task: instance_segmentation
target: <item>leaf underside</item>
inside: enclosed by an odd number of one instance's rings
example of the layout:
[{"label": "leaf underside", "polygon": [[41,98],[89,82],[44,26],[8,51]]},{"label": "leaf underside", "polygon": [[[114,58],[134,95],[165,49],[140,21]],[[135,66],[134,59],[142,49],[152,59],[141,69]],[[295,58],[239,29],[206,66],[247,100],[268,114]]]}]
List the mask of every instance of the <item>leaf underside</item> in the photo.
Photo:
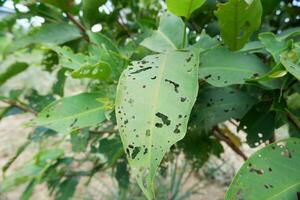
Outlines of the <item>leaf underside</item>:
[{"label": "leaf underside", "polygon": [[197,69],[198,57],[195,53],[189,52],[167,52],[169,53],[147,56],[141,61],[135,62],[123,73],[120,79],[117,91],[116,104],[116,108],[117,120],[121,137],[133,174],[136,178],[140,187],[149,199],[153,199],[153,183],[156,171],[165,154],[173,144],[182,139],[186,132],[189,115],[196,99],[198,90],[198,84]]}]

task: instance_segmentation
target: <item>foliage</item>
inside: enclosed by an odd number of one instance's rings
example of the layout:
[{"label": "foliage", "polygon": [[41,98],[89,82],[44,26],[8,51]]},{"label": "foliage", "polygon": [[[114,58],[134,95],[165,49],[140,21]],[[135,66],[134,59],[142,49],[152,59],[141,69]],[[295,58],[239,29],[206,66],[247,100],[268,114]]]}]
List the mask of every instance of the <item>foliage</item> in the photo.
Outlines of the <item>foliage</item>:
[{"label": "foliage", "polygon": [[[40,146],[27,163],[12,175],[4,178],[0,192],[5,192],[21,184],[28,184],[21,198],[30,199],[36,185],[46,182],[50,194],[56,198],[66,200],[74,197],[77,186],[87,177],[86,187],[98,172],[110,171],[118,182],[118,198],[131,198],[131,183],[136,181],[147,199],[167,199],[168,194],[160,195],[155,176],[170,164],[174,177],[171,188],[172,199],[185,199],[194,192],[194,188],[188,191],[186,196],[179,196],[183,176],[176,177],[178,155],[185,157],[184,171],[189,164],[193,173],[197,172],[212,155],[219,157],[223,150],[221,140],[246,160],[240,148],[241,138],[227,127],[228,122],[246,134],[246,143],[252,147],[277,141],[275,130],[285,125],[289,130],[289,136],[294,138],[270,145],[253,155],[237,175],[227,193],[226,199],[267,198],[282,190],[286,198],[293,197],[297,188],[290,191],[285,188],[299,182],[299,177],[286,178],[285,168],[289,173],[297,174],[295,170],[299,163],[295,156],[299,151],[298,139],[300,135],[300,63],[300,53],[299,4],[285,0],[193,0],[135,0],[121,1],[113,0],[81,1],[35,0],[29,1],[13,0],[13,12],[0,20],[0,82],[1,100],[0,118],[21,113],[31,113],[35,118],[26,124],[34,129],[22,146],[17,149],[15,154],[3,168],[4,175],[17,158],[31,145]],[[28,70],[41,70],[56,79],[48,90],[42,91],[26,85],[15,88],[9,85],[19,76],[28,76]],[[275,187],[269,180],[282,179],[282,184]],[[22,20],[28,24],[27,28],[20,25]],[[10,2],[3,0],[0,4],[6,6]],[[29,79],[40,78],[35,73]],[[281,149],[275,145],[285,143]]]}]

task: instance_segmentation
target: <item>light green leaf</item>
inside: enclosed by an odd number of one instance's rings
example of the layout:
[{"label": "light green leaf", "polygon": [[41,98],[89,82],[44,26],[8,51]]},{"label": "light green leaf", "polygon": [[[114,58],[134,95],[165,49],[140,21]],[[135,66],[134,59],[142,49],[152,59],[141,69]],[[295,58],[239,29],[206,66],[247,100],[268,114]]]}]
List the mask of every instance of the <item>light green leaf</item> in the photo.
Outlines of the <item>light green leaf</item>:
[{"label": "light green leaf", "polygon": [[258,151],[247,160],[234,179],[230,187],[225,196],[225,200],[237,199],[258,200],[256,199],[288,200],[297,199],[297,194],[300,190],[300,175],[299,171],[300,161],[300,139],[295,138],[291,138],[270,145]]},{"label": "light green leaf", "polygon": [[93,43],[98,46],[107,50],[114,51],[112,52],[117,52],[119,51],[117,45],[109,38],[103,34],[99,33],[88,32],[88,35],[92,43]]},{"label": "light green leaf", "polygon": [[45,108],[38,116],[35,122],[38,126],[44,126],[52,129],[58,132],[64,133],[69,132],[74,129],[77,129],[95,125],[102,122],[105,118],[105,112],[104,103],[96,100],[101,97],[102,99],[103,95],[99,93],[83,93],[78,95],[67,97],[61,99],[56,101]]},{"label": "light green leaf", "polygon": [[170,11],[177,16],[181,16],[186,18],[189,19],[191,15],[194,11],[202,6],[205,2],[205,0],[168,0],[166,1],[169,12]]},{"label": "light green leaf", "polygon": [[281,58],[280,60],[282,64],[290,74],[291,74],[299,80],[300,80],[300,64],[299,66],[300,58],[300,48],[297,48],[290,51],[287,51],[281,54],[280,58]]},{"label": "light green leaf", "polygon": [[88,27],[92,27],[95,24],[100,23],[101,19],[101,16],[99,11],[99,7],[104,4],[108,0],[83,0],[82,3],[82,12],[83,16],[82,16],[85,23]]},{"label": "light green leaf", "polygon": [[80,38],[81,36],[79,29],[76,27],[67,23],[53,23],[49,24],[46,24],[39,28],[40,29],[35,30],[24,37],[18,38],[7,47],[6,52],[6,53],[10,53],[15,51],[19,49],[27,47],[29,45],[42,43],[43,44],[50,44],[55,45],[62,44],[66,42],[71,41],[75,39]]},{"label": "light green leaf", "polygon": [[77,54],[73,53],[72,49],[69,49],[71,48],[64,46],[66,47],[52,47],[52,48],[59,56],[59,61],[61,66],[62,64],[62,67],[75,70],[79,69],[81,66],[89,64],[88,63],[88,57],[82,54]]},{"label": "light green leaf", "polygon": [[217,16],[222,38],[227,46],[228,45],[231,50],[238,50],[242,48],[248,41],[255,30],[256,31],[259,27],[261,22],[262,12],[263,12],[262,7],[260,0],[254,0],[250,5],[244,0],[230,0],[226,3],[218,4],[218,9],[215,13],[216,17]]},{"label": "light green leaf", "polygon": [[0,86],[2,85],[11,78],[26,70],[29,66],[27,63],[19,62],[17,62],[13,64],[7,69],[6,70],[6,71],[1,74],[0,75]]},{"label": "light green leaf", "polygon": [[256,56],[239,52],[231,52],[225,48],[217,48],[208,51],[202,54],[201,58],[201,62],[199,70],[199,78],[203,79],[213,86],[219,87],[223,87],[235,84],[244,84],[246,80],[251,78],[259,76],[268,72],[269,68],[262,63]]},{"label": "light green leaf", "polygon": [[173,144],[182,139],[185,135],[188,121],[190,113],[196,99],[198,90],[198,79],[197,74],[198,55],[193,52],[167,52],[169,53],[146,56],[142,61],[135,62],[123,73],[120,79],[117,91],[116,104],[116,110],[118,126],[125,151],[127,155],[133,174],[136,178],[139,185],[149,199],[153,199],[153,185],[156,171],[165,154]]},{"label": "light green leaf", "polygon": [[206,131],[211,130],[212,126],[230,119],[241,119],[251,108],[257,101],[256,99],[250,96],[246,93],[230,88],[216,88],[210,87],[212,88],[207,88],[201,91],[197,99],[197,102],[195,108],[198,112],[196,114],[197,121],[201,124]]},{"label": "light green leaf", "polygon": [[81,67],[77,70],[73,72],[71,74],[73,78],[87,78],[99,80],[105,80],[109,78],[111,74],[112,70],[109,64],[108,64],[104,62],[101,62],[95,65],[89,65]]},{"label": "light green leaf", "polygon": [[267,32],[259,34],[259,38],[262,43],[266,48],[268,52],[270,52],[274,59],[276,63],[279,63],[280,61],[280,54],[288,49],[291,45],[291,41],[289,42],[283,41],[276,37],[273,33],[269,32]]},{"label": "light green leaf", "polygon": [[185,47],[185,44],[187,44],[185,34],[185,25],[181,18],[177,17],[170,13],[165,13],[161,18],[159,27],[157,31],[154,31],[151,37],[145,39],[141,44],[143,46],[155,52],[161,52],[159,53],[165,52],[171,50],[175,50],[180,49]]}]

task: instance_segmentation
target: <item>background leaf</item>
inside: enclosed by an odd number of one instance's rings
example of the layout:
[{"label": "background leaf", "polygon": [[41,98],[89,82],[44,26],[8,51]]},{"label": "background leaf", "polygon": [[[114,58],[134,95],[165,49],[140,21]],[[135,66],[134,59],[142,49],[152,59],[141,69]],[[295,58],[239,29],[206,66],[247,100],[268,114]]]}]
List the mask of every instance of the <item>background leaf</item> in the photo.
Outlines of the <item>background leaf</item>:
[{"label": "background leaf", "polygon": [[254,0],[250,5],[244,0],[230,0],[226,3],[218,4],[218,9],[215,13],[218,19],[218,21],[221,32],[222,39],[223,39],[225,44],[228,45],[231,50],[238,50],[242,48],[246,44],[253,33],[255,31],[259,28],[261,22],[262,12],[263,12],[262,7],[260,0]]},{"label": "background leaf", "polygon": [[168,10],[172,12],[174,14],[178,16],[181,16],[186,18],[189,19],[192,13],[197,9],[202,6],[205,2],[205,0],[168,0],[166,1],[168,8]]},{"label": "background leaf", "polygon": [[225,198],[226,200],[235,199],[245,199],[249,200],[264,199],[272,199],[276,200],[289,199],[297,199],[297,193],[299,192],[300,182],[300,175],[298,171],[300,164],[300,140],[295,138],[290,138],[290,139],[281,141],[270,145],[258,151],[247,160],[236,176],[226,194]]}]

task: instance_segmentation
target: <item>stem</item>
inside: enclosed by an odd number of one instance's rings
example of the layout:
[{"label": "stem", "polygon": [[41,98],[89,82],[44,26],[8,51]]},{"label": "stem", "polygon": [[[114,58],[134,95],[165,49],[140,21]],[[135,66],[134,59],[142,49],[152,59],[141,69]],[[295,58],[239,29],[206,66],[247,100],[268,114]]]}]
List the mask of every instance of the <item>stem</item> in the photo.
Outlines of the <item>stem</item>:
[{"label": "stem", "polygon": [[236,153],[246,161],[249,158],[239,149],[240,148],[236,146],[230,139],[231,138],[229,138],[223,134],[221,130],[220,130],[216,125],[213,129],[214,136],[221,141],[223,141]]},{"label": "stem", "polygon": [[186,34],[187,36],[187,30],[186,32],[187,26],[186,25],[187,21],[188,20],[184,19],[184,31],[183,40],[182,44],[183,42],[183,47],[181,48],[185,48],[186,44],[186,36],[187,38]]},{"label": "stem", "polygon": [[80,29],[81,33],[83,34],[83,38],[88,42],[90,42],[89,38],[86,32],[85,28],[80,22],[75,19],[73,15],[68,12],[66,12],[66,15],[69,20]]},{"label": "stem", "polygon": [[18,108],[24,111],[24,112],[28,112],[33,114],[36,115],[39,113],[34,110],[30,108],[24,103],[12,100],[1,100],[5,103]]}]

